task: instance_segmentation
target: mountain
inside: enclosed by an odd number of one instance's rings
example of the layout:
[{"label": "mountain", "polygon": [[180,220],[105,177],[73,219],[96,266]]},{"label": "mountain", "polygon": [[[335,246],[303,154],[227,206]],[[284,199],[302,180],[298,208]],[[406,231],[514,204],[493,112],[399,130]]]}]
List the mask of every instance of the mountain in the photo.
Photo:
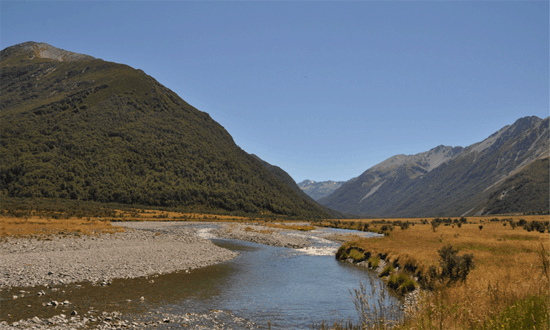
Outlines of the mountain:
[{"label": "mountain", "polygon": [[[439,146],[428,151],[414,155],[396,155],[369,169],[356,178],[347,182],[329,196],[318,200],[321,204],[342,212],[359,214],[364,216],[395,217],[460,216],[501,212],[527,212],[549,209],[548,198],[548,167],[547,158],[549,154],[549,118],[543,119],[534,116],[519,119],[512,125],[506,126],[482,141],[465,148],[459,147]],[[541,193],[542,197],[533,198],[536,191]]]},{"label": "mountain", "polygon": [[0,186],[2,196],[37,198],[60,198],[145,205],[284,215],[308,218],[320,218],[330,216],[315,203],[303,197],[271,174],[258,159],[246,153],[235,144],[230,134],[207,114],[194,108],[173,92],[142,71],[130,67],[59,49],[44,43],[26,42],[0,51]]},{"label": "mountain", "polygon": [[271,164],[261,159],[257,155],[252,154],[252,156],[257,158],[268,171],[278,179],[294,191],[299,194],[305,199],[317,205],[329,214],[330,214],[331,218],[345,218],[346,216],[340,212],[331,209],[327,207],[317,203],[314,199],[305,193],[296,183],[288,173],[279,167]]},{"label": "mountain", "polygon": [[548,200],[550,195],[549,186],[549,158],[544,158],[535,161],[507,179],[490,195],[487,202],[484,206],[483,212],[490,214],[501,214],[506,213],[529,212],[543,213],[549,211]]},{"label": "mountain", "polygon": [[319,182],[308,180],[304,180],[298,184],[298,187],[315,200],[318,200],[329,195],[341,186],[345,181],[334,182],[336,181],[325,181]]}]

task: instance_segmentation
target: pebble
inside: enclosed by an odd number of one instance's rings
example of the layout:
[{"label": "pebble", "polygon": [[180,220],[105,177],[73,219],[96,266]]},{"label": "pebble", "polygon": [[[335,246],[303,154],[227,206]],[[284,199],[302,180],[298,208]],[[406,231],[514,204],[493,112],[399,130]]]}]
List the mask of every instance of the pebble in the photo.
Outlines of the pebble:
[{"label": "pebble", "polygon": [[[135,278],[202,267],[229,260],[237,256],[237,253],[218,247],[208,240],[195,236],[195,228],[184,226],[174,227],[174,223],[170,223],[171,229],[163,223],[146,224],[145,223],[116,223],[128,228],[124,233],[102,234],[90,240],[83,236],[52,236],[50,240],[31,238],[8,238],[0,243],[0,257],[2,261],[0,272],[0,288],[40,286],[39,285],[51,286],[88,281],[104,286],[109,285],[114,278]],[[21,292],[14,300],[25,294]]]},{"label": "pebble", "polygon": [[[183,270],[187,273],[193,269],[218,263],[237,257],[237,253],[218,247],[208,240],[195,235],[195,228],[172,222],[167,223],[151,222],[116,223],[127,228],[124,233],[103,234],[93,237],[71,236],[54,236],[46,240],[18,238],[8,238],[0,243],[0,256],[3,264],[0,270],[0,289],[15,287],[47,286],[54,291],[59,290],[51,286],[88,281],[103,286],[110,285],[113,278],[122,278],[155,277],[159,274]],[[86,315],[79,315],[75,309],[70,314],[70,318],[62,314],[47,318],[35,317],[10,323],[0,320],[0,329],[106,329],[162,329],[179,328],[202,329],[255,329],[260,327],[254,323],[238,317],[228,312],[215,310],[204,313],[193,313],[177,314],[160,312],[138,315],[124,316],[118,312],[99,312],[90,307]],[[286,235],[284,230],[252,225],[219,224],[219,229],[211,231],[217,236],[276,246],[299,248],[311,245],[307,237]],[[52,300],[42,306],[67,306],[71,304],[67,299],[63,302]],[[18,295],[13,295],[13,299],[18,299],[30,291],[21,290]],[[47,293],[42,289],[36,296],[42,296]],[[259,233],[259,231],[269,229],[270,233]],[[245,231],[245,227],[252,227],[253,231]],[[143,302],[146,298],[143,295],[139,300]]]},{"label": "pebble", "polygon": [[258,329],[262,327],[237,316],[229,312],[217,310],[213,310],[205,313],[193,313],[177,314],[160,312],[152,314],[125,316],[118,312],[104,312],[96,318],[92,317],[85,317],[75,314],[69,318],[64,314],[60,314],[49,318],[44,318],[34,317],[29,319],[16,321],[9,325],[6,321],[0,322],[0,329],[33,329],[37,330],[48,329],[62,330],[77,329],[103,329],[107,330],[116,329],[150,329],[155,328],[168,329],[172,328],[209,329],[215,330],[224,329]]},{"label": "pebble", "polygon": [[[247,241],[260,244],[292,248],[304,248],[312,244],[306,235],[285,235],[284,233],[289,231],[278,228],[273,228],[259,225],[243,224],[220,224],[218,229],[212,231],[213,234],[219,237]],[[269,233],[263,233],[259,231],[269,230]],[[247,227],[253,230],[245,230]]]}]

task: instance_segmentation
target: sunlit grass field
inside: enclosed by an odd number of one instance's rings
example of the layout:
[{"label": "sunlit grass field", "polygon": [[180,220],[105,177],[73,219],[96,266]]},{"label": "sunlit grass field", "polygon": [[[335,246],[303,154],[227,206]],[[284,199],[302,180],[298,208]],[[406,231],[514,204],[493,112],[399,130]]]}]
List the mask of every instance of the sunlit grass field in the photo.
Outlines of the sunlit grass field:
[{"label": "sunlit grass field", "polygon": [[111,225],[111,221],[106,221],[94,219],[78,219],[74,218],[66,219],[61,219],[43,218],[36,216],[25,218],[7,217],[3,215],[0,219],[0,238],[13,237],[37,237],[53,235],[65,235],[69,234],[80,235],[93,235],[101,233],[107,233],[124,232],[124,228]]},{"label": "sunlit grass field", "polygon": [[106,216],[71,216],[65,212],[50,212],[26,211],[24,216],[15,216],[8,214],[4,214],[0,215],[0,237],[7,237],[38,236],[42,235],[63,234],[91,235],[99,233],[108,233],[123,232],[125,228],[115,225],[119,221],[241,221],[249,219],[244,217],[221,215],[181,212],[164,211],[160,210],[131,209],[129,210],[115,210]]},{"label": "sunlit grass field", "polygon": [[512,227],[510,221],[519,222],[521,218],[528,222],[535,221],[549,221],[549,216],[528,216],[468,217],[460,227],[456,224],[440,225],[435,228],[430,224],[432,219],[428,219],[422,225],[422,219],[390,219],[380,224],[381,219],[357,220],[341,220],[342,227],[353,222],[356,226],[369,223],[369,230],[377,231],[385,224],[396,221],[413,223],[405,230],[396,225],[383,237],[366,239],[357,237],[344,245],[358,247],[373,254],[389,254],[389,259],[398,259],[402,265],[407,261],[414,263],[425,271],[430,265],[439,266],[438,252],[443,246],[450,245],[459,250],[459,255],[472,254],[475,266],[464,283],[459,283],[449,286],[442,286],[425,296],[415,317],[407,320],[399,327],[403,329],[548,329],[549,299],[548,255],[550,239],[548,232],[526,231],[522,226]]},{"label": "sunlit grass field", "polygon": [[[417,265],[419,271],[425,271],[431,266],[439,266],[439,250],[448,244],[459,251],[459,255],[472,254],[475,266],[470,272],[465,282],[443,285],[423,295],[415,315],[404,320],[398,329],[549,329],[549,263],[550,237],[549,232],[527,231],[519,224],[522,219],[528,223],[533,221],[548,222],[549,215],[505,215],[501,216],[467,217],[461,223],[458,218],[432,226],[433,218],[328,220],[311,224],[364,230],[367,224],[369,231],[386,233],[384,237],[366,238],[350,235],[344,246],[353,246],[369,252],[373,255],[380,254],[388,255],[388,260],[398,259],[401,266],[408,262]],[[277,222],[229,215],[221,215],[146,209],[113,209],[101,216],[71,216],[70,212],[39,212],[28,210],[16,217],[3,212],[0,218],[0,237],[18,236],[77,235],[87,235],[125,231],[114,221],[220,221],[253,222],[275,228],[295,230],[312,230],[313,226],[308,225]],[[351,329],[352,326],[334,325],[333,329]],[[380,322],[372,329],[383,329]],[[368,325],[358,327],[368,329]]]},{"label": "sunlit grass field", "polygon": [[314,226],[292,224],[293,221],[275,218],[272,222],[261,218],[193,212],[182,212],[162,210],[134,208],[120,209],[112,208],[87,210],[83,212],[71,210],[70,207],[65,207],[58,211],[49,210],[45,211],[30,210],[26,208],[14,211],[3,210],[0,216],[0,237],[13,236],[46,235],[50,234],[67,233],[86,235],[100,233],[110,233],[124,231],[124,228],[116,226],[116,222],[123,221],[209,221],[242,222],[255,221],[269,227],[283,229],[304,231],[313,230]]}]

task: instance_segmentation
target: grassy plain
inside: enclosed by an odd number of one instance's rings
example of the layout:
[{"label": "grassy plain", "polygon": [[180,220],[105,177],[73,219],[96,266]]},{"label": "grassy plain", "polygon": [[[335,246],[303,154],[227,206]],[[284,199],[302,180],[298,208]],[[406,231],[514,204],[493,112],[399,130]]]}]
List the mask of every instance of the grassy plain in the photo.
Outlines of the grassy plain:
[{"label": "grassy plain", "polygon": [[[374,255],[381,254],[388,255],[387,260],[398,260],[402,266],[408,261],[418,266],[418,271],[425,271],[431,266],[439,266],[438,251],[448,244],[459,250],[459,255],[472,254],[475,266],[464,283],[439,287],[434,291],[424,295],[418,306],[418,312],[398,327],[402,329],[548,329],[549,301],[549,263],[550,237],[548,232],[527,231],[521,226],[512,227],[511,222],[518,224],[523,219],[528,223],[533,221],[548,222],[549,215],[506,215],[504,216],[468,217],[462,222],[457,218],[435,227],[431,225],[433,218],[364,219],[329,220],[313,223],[317,225],[359,229],[373,231],[386,232],[387,236],[367,239],[350,235],[344,246],[357,247]],[[124,210],[115,208],[108,211],[83,212],[76,216],[69,211],[57,211],[50,209],[39,211],[26,209],[15,215],[16,211],[2,211],[0,218],[0,238],[11,236],[41,236],[53,234],[70,234],[83,235],[125,230],[116,226],[116,221],[256,221],[269,227],[299,230],[312,230],[312,226],[288,223],[281,224],[279,219],[277,224],[263,219],[234,216],[160,210],[129,208]],[[352,328],[335,326],[341,329]]]},{"label": "grassy plain", "polygon": [[123,221],[212,221],[239,222],[254,221],[272,228],[305,231],[314,230],[313,226],[298,224],[283,224],[291,221],[280,219],[275,223],[258,218],[229,215],[222,215],[191,212],[183,212],[149,209],[130,209],[123,210],[114,208],[101,213],[93,212],[87,212],[74,216],[74,212],[60,211],[53,211],[21,210],[14,212],[16,216],[4,210],[0,216],[0,237],[15,236],[29,236],[68,233],[86,235],[98,233],[111,233],[124,231],[124,228],[116,226],[116,222]]},{"label": "grassy plain", "polygon": [[[397,259],[402,266],[408,261],[418,266],[420,271],[427,270],[429,266],[439,266],[438,250],[449,244],[459,251],[459,255],[473,254],[475,267],[468,276],[466,282],[450,286],[442,286],[424,297],[418,313],[402,325],[401,329],[548,329],[549,299],[549,234],[535,231],[527,232],[522,226],[510,227],[510,219],[517,223],[522,219],[528,222],[535,221],[549,221],[549,215],[543,216],[513,216],[469,217],[459,227],[457,223],[442,224],[433,229],[430,219],[392,219],[340,220],[341,227],[369,224],[369,230],[380,230],[383,225],[391,227],[387,236],[379,238],[354,238],[344,244],[348,246],[358,247],[373,254],[388,254],[389,261]],[[406,230],[392,223],[398,222],[410,224]]]},{"label": "grassy plain", "polygon": [[68,234],[91,235],[99,233],[106,233],[123,232],[125,228],[116,226],[116,221],[180,221],[184,220],[201,221],[240,221],[247,220],[248,218],[232,216],[192,213],[175,212],[156,210],[133,209],[131,210],[116,210],[109,215],[101,217],[93,216],[70,216],[64,212],[47,212],[29,211],[23,216],[17,216],[2,214],[0,217],[0,237],[17,236],[33,236],[57,234]]},{"label": "grassy plain", "polygon": [[36,237],[52,235],[64,235],[68,234],[83,235],[92,235],[100,233],[108,233],[123,232],[124,228],[111,225],[110,221],[91,219],[90,220],[73,218],[67,219],[61,219],[43,218],[38,216],[34,216],[25,218],[21,218],[2,216],[0,219],[0,238],[12,237],[31,236]]}]

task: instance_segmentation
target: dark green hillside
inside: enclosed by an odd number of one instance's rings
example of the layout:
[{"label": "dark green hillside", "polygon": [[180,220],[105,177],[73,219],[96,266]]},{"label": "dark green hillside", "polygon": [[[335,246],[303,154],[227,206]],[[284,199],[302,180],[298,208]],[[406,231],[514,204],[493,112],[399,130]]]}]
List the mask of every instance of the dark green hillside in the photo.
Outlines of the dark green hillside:
[{"label": "dark green hillside", "polygon": [[549,158],[544,158],[536,161],[508,179],[500,186],[498,190],[491,194],[486,205],[485,210],[491,214],[498,214],[522,212],[528,211],[536,213],[548,213],[550,206],[549,200],[550,194],[548,182],[549,182]]},{"label": "dark green hillside", "polygon": [[326,213],[314,204],[300,196],[268,172],[259,161],[239,148],[224,128],[210,118],[208,114],[197,110],[143,72],[127,66],[87,57],[71,61],[61,61],[39,57],[27,43],[0,51],[0,109],[1,147],[0,183],[3,194],[14,197],[49,197],[158,206],[198,207],[257,213],[261,212],[304,217],[327,217]]},{"label": "dark green hillside", "polygon": [[252,154],[252,156],[259,160],[266,169],[273,175],[282,182],[304,198],[317,205],[321,208],[331,216],[331,218],[344,218],[349,217],[344,214],[317,203],[314,199],[307,195],[296,183],[288,173],[279,167],[272,165],[256,156],[257,155]]}]

